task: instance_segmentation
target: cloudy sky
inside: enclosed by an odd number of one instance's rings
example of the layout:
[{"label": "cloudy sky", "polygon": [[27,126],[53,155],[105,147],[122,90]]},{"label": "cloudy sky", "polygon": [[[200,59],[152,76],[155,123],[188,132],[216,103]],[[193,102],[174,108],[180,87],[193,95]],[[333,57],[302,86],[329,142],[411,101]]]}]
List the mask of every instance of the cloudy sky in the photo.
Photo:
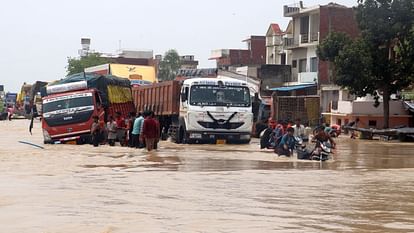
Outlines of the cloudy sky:
[{"label": "cloudy sky", "polygon": [[[18,91],[23,82],[32,83],[37,80],[49,81],[61,78],[65,75],[65,67],[67,63],[67,57],[76,57],[80,44],[80,37],[91,37],[91,48],[97,51],[113,53],[118,49],[120,40],[122,48],[133,49],[146,49],[153,50],[155,54],[162,54],[170,48],[176,48],[180,55],[194,54],[196,59],[200,61],[200,67],[215,67],[214,63],[208,60],[211,50],[223,48],[244,48],[245,44],[241,41],[251,35],[264,35],[270,23],[279,23],[284,30],[289,19],[283,17],[283,5],[297,3],[297,0],[256,0],[252,1],[242,0],[135,0],[72,0],[68,1],[46,0],[17,0],[15,1],[5,1],[0,9],[0,70],[0,84],[4,84],[7,91]],[[304,6],[311,6],[319,4],[326,4],[334,0],[304,0]],[[356,5],[356,0],[338,0],[334,2],[348,6]]]}]

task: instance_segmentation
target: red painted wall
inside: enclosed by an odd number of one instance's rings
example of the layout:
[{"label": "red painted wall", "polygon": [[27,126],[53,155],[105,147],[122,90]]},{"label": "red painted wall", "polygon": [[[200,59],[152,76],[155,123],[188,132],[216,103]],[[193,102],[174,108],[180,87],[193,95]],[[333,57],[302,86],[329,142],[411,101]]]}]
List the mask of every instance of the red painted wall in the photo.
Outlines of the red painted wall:
[{"label": "red painted wall", "polygon": [[[330,32],[343,32],[354,38],[358,37],[359,31],[355,16],[355,12],[352,8],[348,8],[334,7],[328,5],[326,6],[320,6],[320,41],[323,41]],[[332,84],[333,80],[329,80],[328,71],[328,67],[327,62],[320,61],[318,69],[319,73],[319,84]]]}]

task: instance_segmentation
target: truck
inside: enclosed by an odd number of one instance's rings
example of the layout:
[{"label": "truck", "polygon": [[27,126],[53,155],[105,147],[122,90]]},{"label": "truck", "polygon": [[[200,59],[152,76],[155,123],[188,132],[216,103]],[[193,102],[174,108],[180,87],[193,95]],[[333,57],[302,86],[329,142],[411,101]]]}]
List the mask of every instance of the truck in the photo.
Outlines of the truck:
[{"label": "truck", "polygon": [[18,94],[16,93],[11,93],[9,92],[5,94],[5,98],[6,106],[10,107],[14,107],[16,104],[16,102]]},{"label": "truck", "polygon": [[169,81],[138,87],[132,89],[135,106],[138,112],[149,110],[153,111],[160,121],[160,128],[170,136],[175,143],[249,143],[251,137],[252,121],[253,117],[251,99],[248,86],[246,82],[222,76],[217,76],[217,78],[192,78],[181,81]]},{"label": "truck", "polygon": [[130,112],[134,111],[134,107],[131,90],[130,80],[109,75],[103,75],[87,73],[81,73],[66,77],[66,78],[47,85],[42,91],[42,126],[44,143],[63,143],[78,144],[89,143],[91,140],[90,132],[93,121],[93,116],[98,116],[101,123],[106,122],[109,115],[113,115],[119,111],[124,117]]}]

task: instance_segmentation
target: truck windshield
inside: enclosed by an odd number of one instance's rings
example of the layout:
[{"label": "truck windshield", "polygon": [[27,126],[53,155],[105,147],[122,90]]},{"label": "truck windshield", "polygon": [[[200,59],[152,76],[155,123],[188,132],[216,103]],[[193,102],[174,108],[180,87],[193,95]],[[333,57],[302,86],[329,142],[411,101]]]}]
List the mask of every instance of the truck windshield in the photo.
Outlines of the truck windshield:
[{"label": "truck windshield", "polygon": [[191,87],[190,96],[190,104],[200,106],[222,106],[245,107],[249,107],[251,103],[250,102],[250,95],[248,87],[234,86],[227,86],[201,85],[196,85]]},{"label": "truck windshield", "polygon": [[88,108],[84,110],[93,110],[93,100],[92,93],[79,93],[77,94],[50,98],[43,100],[43,111],[44,115],[48,113],[52,113],[56,114],[74,112],[74,111],[83,110],[83,108]]}]

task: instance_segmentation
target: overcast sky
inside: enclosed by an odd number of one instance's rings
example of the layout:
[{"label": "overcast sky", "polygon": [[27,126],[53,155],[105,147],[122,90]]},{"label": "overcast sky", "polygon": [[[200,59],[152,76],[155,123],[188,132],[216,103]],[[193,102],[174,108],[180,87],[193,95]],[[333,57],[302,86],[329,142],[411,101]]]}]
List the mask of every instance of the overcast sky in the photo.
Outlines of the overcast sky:
[{"label": "overcast sky", "polygon": [[[100,52],[114,53],[118,49],[120,40],[122,48],[131,49],[146,49],[153,50],[155,54],[162,54],[170,48],[176,49],[180,55],[193,54],[200,63],[200,67],[215,67],[215,63],[208,60],[211,50],[225,48],[245,48],[245,44],[241,41],[251,35],[264,35],[270,23],[279,23],[282,29],[286,28],[289,18],[283,18],[283,5],[297,3],[293,0],[185,0],[72,0],[68,1],[48,0],[18,0],[3,2],[0,11],[0,84],[5,85],[6,91],[17,92],[24,82],[32,83],[37,80],[50,81],[64,77],[67,63],[67,57],[76,57],[80,44],[80,37],[91,37],[91,48]],[[332,0],[304,0],[305,7],[332,2]],[[356,5],[356,0],[337,0],[336,3],[351,6]]]}]

